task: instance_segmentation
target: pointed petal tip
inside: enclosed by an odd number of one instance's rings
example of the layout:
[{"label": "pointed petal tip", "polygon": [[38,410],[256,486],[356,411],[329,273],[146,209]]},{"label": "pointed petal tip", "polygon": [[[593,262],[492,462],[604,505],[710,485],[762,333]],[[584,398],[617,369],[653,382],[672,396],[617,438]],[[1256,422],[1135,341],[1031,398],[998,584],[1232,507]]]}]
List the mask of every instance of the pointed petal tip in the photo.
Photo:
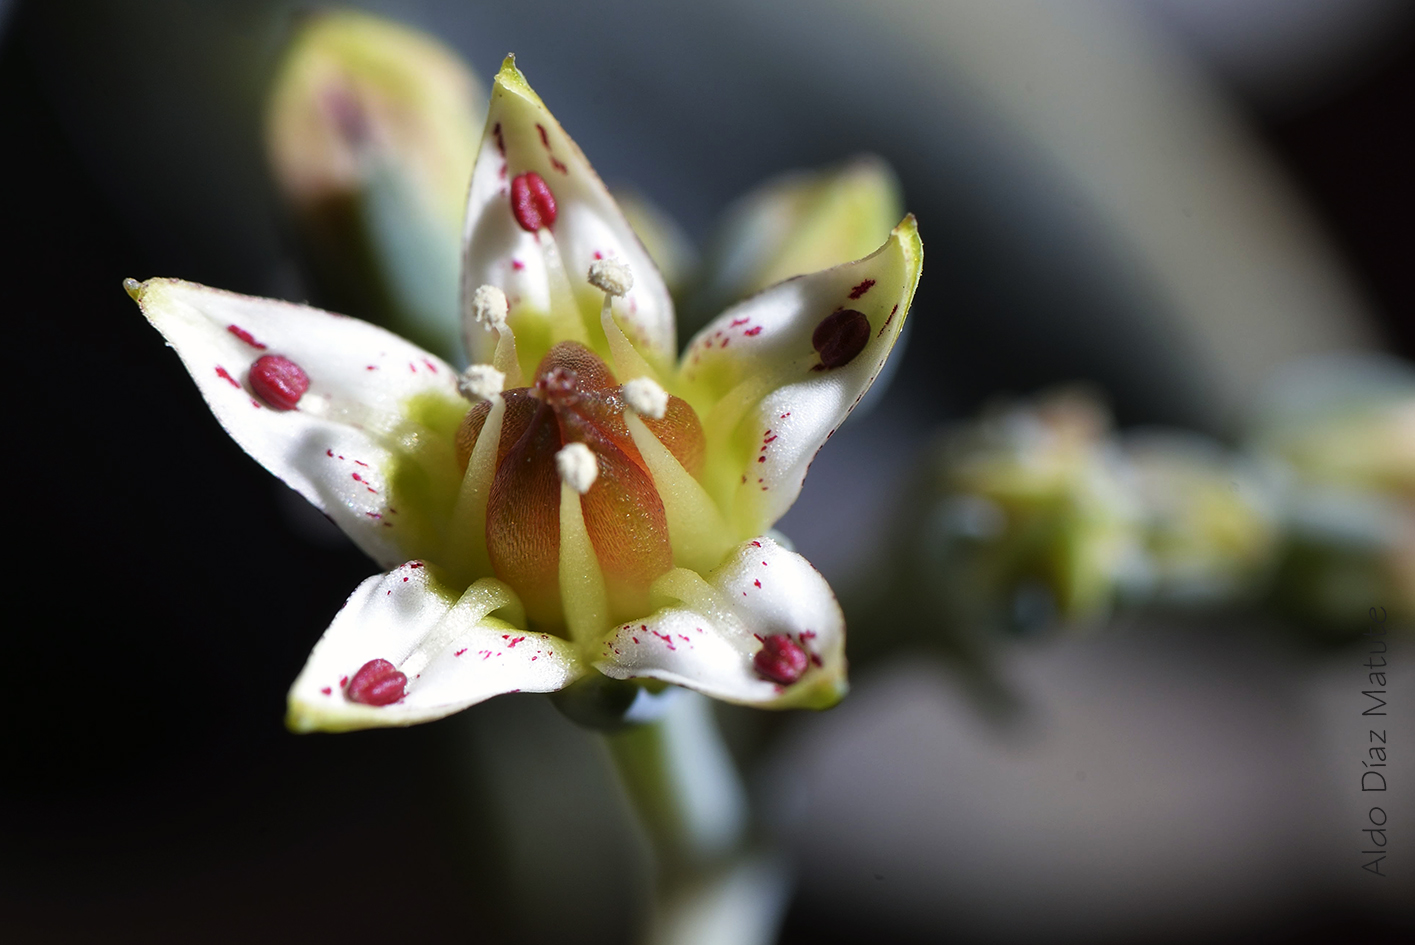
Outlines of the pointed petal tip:
[{"label": "pointed petal tip", "polygon": [[892,237],[908,240],[916,243],[920,242],[918,230],[917,219],[913,213],[907,213],[901,222],[891,232]]},{"label": "pointed petal tip", "polygon": [[146,283],[142,282],[131,277],[123,279],[123,287],[130,298],[137,302],[141,302]]},{"label": "pointed petal tip", "polygon": [[406,719],[390,720],[379,716],[377,709],[360,706],[356,707],[342,706],[342,711],[323,710],[297,697],[292,693],[289,697],[285,722],[286,729],[293,734],[300,735],[319,733],[341,733],[383,727],[406,727],[413,723]]},{"label": "pointed petal tip", "polygon": [[515,54],[511,52],[506,55],[494,81],[495,86],[514,90],[525,95],[538,98],[531,88],[524,75],[517,66]]},{"label": "pointed petal tip", "polygon": [[291,697],[288,704],[285,720],[285,728],[293,734],[308,734],[318,730],[305,706]]}]

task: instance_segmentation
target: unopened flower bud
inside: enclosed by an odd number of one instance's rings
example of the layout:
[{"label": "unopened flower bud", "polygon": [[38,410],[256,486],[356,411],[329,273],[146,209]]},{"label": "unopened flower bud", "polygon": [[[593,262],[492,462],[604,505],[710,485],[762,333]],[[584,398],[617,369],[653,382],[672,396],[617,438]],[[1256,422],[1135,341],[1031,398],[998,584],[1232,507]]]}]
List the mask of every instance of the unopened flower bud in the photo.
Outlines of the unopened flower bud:
[{"label": "unopened flower bud", "polygon": [[890,167],[880,158],[864,155],[836,168],[789,173],[766,183],[728,208],[722,223],[708,244],[699,285],[688,301],[684,317],[691,330],[722,308],[785,279],[863,258],[880,244],[903,213],[899,185]]},{"label": "unopened flower bud", "polygon": [[458,349],[458,250],[467,183],[477,151],[485,98],[479,84],[455,53],[432,38],[386,20],[355,12],[335,12],[310,16],[284,54],[268,103],[266,144],[273,176],[292,213],[309,263],[329,300],[344,311],[381,323],[455,360]]}]

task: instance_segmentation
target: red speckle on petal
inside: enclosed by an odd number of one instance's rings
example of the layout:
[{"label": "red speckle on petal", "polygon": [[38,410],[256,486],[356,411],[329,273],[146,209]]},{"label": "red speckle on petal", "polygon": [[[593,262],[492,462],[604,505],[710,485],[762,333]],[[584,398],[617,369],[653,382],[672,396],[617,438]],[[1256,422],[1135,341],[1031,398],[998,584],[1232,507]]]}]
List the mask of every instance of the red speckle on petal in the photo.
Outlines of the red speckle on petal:
[{"label": "red speckle on petal", "polygon": [[495,139],[497,148],[499,153],[504,156],[506,152],[500,123],[498,121],[493,128],[493,135]]},{"label": "red speckle on petal", "polygon": [[259,350],[265,350],[268,346],[258,341],[247,331],[234,324],[230,324],[227,329],[230,333],[245,343]]},{"label": "red speckle on petal", "polygon": [[519,271],[525,269],[525,263],[518,259],[512,259],[512,265],[513,269]]},{"label": "red speckle on petal", "polygon": [[454,657],[459,657],[467,652],[467,648],[463,648],[454,652]]},{"label": "red speckle on petal", "polygon": [[224,379],[234,387],[240,389],[240,384],[223,366],[217,365],[214,372],[220,377]]},{"label": "red speckle on petal", "polygon": [[755,336],[761,333],[762,329],[762,326],[755,326],[755,327],[748,329],[744,332],[744,335],[749,336]]},{"label": "red speckle on petal", "polygon": [[330,695],[332,692],[332,687],[326,686],[325,687],[321,687],[320,691],[325,695]]},{"label": "red speckle on petal", "polygon": [[755,579],[753,583],[759,589],[762,587],[761,582],[759,579]]},{"label": "red speckle on petal", "polygon": [[870,279],[866,279],[852,288],[849,298],[853,300],[858,299],[868,292],[876,283],[876,280]]},{"label": "red speckle on petal", "polygon": [[390,705],[404,698],[407,676],[385,659],[374,659],[364,664],[353,676],[347,687],[346,696],[352,702],[376,706]]},{"label": "red speckle on petal", "polygon": [[310,386],[309,378],[300,366],[280,355],[264,355],[256,361],[250,371],[250,383],[256,394],[273,407],[283,410],[293,410]]},{"label": "red speckle on petal", "polygon": [[516,176],[511,182],[511,207],[518,224],[529,233],[553,226],[557,215],[556,201],[549,187],[540,175],[533,171]]},{"label": "red speckle on petal", "polygon": [[844,309],[828,315],[817,327],[812,336],[812,345],[821,357],[820,369],[832,369],[841,367],[851,362],[863,351],[869,340],[870,328],[868,318],[860,311]]},{"label": "red speckle on petal", "polygon": [[553,156],[550,156],[550,162],[554,168],[563,175],[568,175],[568,168],[564,163]]},{"label": "red speckle on petal", "polygon": [[784,686],[798,681],[808,667],[810,660],[803,648],[784,634],[774,634],[764,638],[762,647],[753,658],[754,669],[763,677]]},{"label": "red speckle on petal", "polygon": [[541,141],[543,146],[548,149],[550,147],[546,130],[543,125],[537,123],[536,126]]},{"label": "red speckle on petal", "polygon": [[763,547],[759,541],[754,540],[750,543],[755,547],[760,548]]},{"label": "red speckle on petal", "polygon": [[346,686],[348,682],[348,676],[344,676],[340,678],[339,683],[340,687],[342,688]]}]

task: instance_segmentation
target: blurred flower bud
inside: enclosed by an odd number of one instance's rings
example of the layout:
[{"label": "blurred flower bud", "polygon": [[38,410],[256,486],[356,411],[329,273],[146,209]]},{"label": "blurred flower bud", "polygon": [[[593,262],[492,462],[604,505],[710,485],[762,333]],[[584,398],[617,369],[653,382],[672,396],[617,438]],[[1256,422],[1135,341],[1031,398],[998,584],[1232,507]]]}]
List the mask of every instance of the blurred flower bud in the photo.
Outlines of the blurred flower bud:
[{"label": "blurred flower bud", "polygon": [[1388,494],[1337,488],[1296,488],[1287,498],[1287,537],[1273,591],[1273,606],[1280,612],[1322,634],[1342,636],[1363,631],[1369,624],[1368,614],[1372,607],[1385,611],[1397,626],[1415,626],[1415,506]]},{"label": "blurred flower bud", "polygon": [[460,362],[458,293],[461,223],[465,210],[466,190],[481,135],[485,98],[479,83],[455,53],[433,39],[396,24],[357,12],[335,12],[311,16],[289,45],[269,96],[266,145],[276,182],[290,206],[309,263],[333,307],[381,323],[455,362]]},{"label": "blurred flower bud", "polygon": [[663,209],[636,191],[614,187],[612,193],[625,217],[658,268],[663,279],[672,294],[677,297],[696,275],[699,263],[699,255],[696,248],[678,223]]},{"label": "blurred flower bud", "polygon": [[1415,369],[1390,357],[1349,356],[1298,363],[1277,379],[1260,414],[1254,438],[1259,449],[1288,463],[1301,483],[1337,486],[1397,494],[1415,502]]},{"label": "blurred flower bud", "polygon": [[943,439],[933,457],[933,482],[939,498],[931,523],[939,569],[964,622],[1003,623],[1025,630],[1043,626],[1053,617],[1085,621],[1104,617],[1124,576],[1139,566],[1140,544],[1133,498],[1123,479],[1114,443],[1108,437],[1110,417],[1093,396],[1071,389],[1050,395],[1033,407],[1009,407]]},{"label": "blurred flower bud", "polygon": [[729,207],[706,249],[703,272],[683,307],[683,331],[693,332],[724,307],[782,280],[862,258],[879,247],[903,213],[901,191],[892,169],[879,157],[860,156],[843,165],[822,171],[803,171],[786,174],[765,183]]},{"label": "blurred flower bud", "polygon": [[1124,447],[1125,461],[1141,514],[1148,573],[1142,585],[1129,588],[1131,595],[1180,604],[1213,604],[1253,598],[1270,575],[1279,538],[1273,486],[1250,464],[1231,456],[1216,443],[1198,435],[1169,432],[1127,436]]},{"label": "blurred flower bud", "polygon": [[1299,364],[1278,377],[1260,411],[1253,437],[1255,448],[1285,473],[1288,481],[1283,503],[1288,537],[1274,591],[1274,604],[1290,616],[1329,633],[1359,632],[1368,625],[1368,610],[1378,607],[1402,624],[1415,620],[1415,370],[1394,358],[1367,355],[1324,358]]}]

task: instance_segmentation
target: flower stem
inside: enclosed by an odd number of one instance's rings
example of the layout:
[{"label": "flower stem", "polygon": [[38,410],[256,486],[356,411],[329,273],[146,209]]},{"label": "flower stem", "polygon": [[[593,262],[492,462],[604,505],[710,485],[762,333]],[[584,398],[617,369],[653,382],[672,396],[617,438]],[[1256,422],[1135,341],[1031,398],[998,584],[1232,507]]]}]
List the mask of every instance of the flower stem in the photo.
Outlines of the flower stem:
[{"label": "flower stem", "polygon": [[747,836],[748,812],[746,792],[720,734],[708,699],[696,693],[682,692],[658,720],[607,735],[607,743],[629,797],[650,840],[658,876],[652,921],[646,939],[652,945],[763,945],[774,940],[789,889],[786,874],[775,859],[750,849]]}]

